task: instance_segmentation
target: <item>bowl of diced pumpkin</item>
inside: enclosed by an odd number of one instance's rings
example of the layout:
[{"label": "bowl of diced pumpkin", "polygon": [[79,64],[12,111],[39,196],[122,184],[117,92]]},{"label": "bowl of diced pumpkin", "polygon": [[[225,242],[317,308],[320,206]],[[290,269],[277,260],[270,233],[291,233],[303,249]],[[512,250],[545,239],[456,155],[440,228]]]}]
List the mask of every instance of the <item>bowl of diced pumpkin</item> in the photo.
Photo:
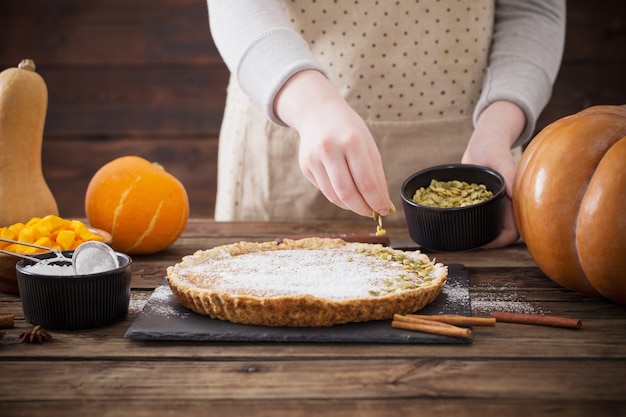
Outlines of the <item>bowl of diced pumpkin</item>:
[{"label": "bowl of diced pumpkin", "polygon": [[4,253],[0,253],[0,291],[19,295],[16,273],[16,265],[21,259],[19,255],[24,255],[28,256],[46,252],[46,250],[7,241],[12,241],[37,245],[42,247],[64,251],[76,249],[83,242],[92,240],[111,243],[111,235],[102,230],[91,228],[80,220],[67,219],[54,215],[49,215],[44,217],[34,217],[24,223],[17,223],[0,228],[0,250]]}]

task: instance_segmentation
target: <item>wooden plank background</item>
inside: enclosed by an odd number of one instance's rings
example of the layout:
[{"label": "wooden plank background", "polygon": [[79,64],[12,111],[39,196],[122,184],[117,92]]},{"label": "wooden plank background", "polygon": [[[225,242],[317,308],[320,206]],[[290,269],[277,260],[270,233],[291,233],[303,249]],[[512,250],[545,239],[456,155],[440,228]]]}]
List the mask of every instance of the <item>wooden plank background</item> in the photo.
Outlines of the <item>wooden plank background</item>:
[{"label": "wooden plank background", "polygon": [[[64,217],[84,217],[84,194],[90,178],[100,166],[119,156],[133,154],[157,161],[182,181],[189,193],[192,217],[212,217],[215,198],[217,142],[223,108],[228,73],[211,39],[205,0],[0,0],[0,69],[15,66],[23,58],[33,58],[49,87],[49,103],[42,158],[44,173]],[[595,104],[626,104],[626,21],[621,0],[590,2],[583,0],[568,0],[568,30],[564,60],[551,101],[541,116],[537,130],[556,119]]]}]

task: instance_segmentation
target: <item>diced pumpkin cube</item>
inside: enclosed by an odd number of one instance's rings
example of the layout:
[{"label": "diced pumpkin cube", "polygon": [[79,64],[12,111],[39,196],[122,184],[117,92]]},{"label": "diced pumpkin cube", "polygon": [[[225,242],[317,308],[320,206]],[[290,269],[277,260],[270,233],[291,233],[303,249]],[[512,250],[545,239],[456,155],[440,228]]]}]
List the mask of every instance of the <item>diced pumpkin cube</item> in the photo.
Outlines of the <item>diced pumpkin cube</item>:
[{"label": "diced pumpkin cube", "polygon": [[53,242],[48,236],[44,236],[33,242],[37,245],[49,248],[52,248],[55,242]]},{"label": "diced pumpkin cube", "polygon": [[32,247],[23,245],[19,245],[21,246],[20,251],[20,253],[27,254],[34,254],[41,253],[42,251],[42,250]]},{"label": "diced pumpkin cube", "polygon": [[7,228],[12,231],[17,235],[15,236],[19,236],[19,232],[26,226],[22,223],[16,223],[12,225]]},{"label": "diced pumpkin cube", "polygon": [[31,226],[37,223],[42,219],[38,217],[33,217],[24,225],[27,226]]},{"label": "diced pumpkin cube", "polygon": [[82,222],[78,220],[69,220],[68,223],[67,228],[75,231],[82,228],[86,228],[86,225]]},{"label": "diced pumpkin cube", "polygon": [[18,234],[12,230],[8,228],[3,228],[1,229],[0,230],[0,237],[6,239],[15,240],[18,236]]},{"label": "diced pumpkin cube", "polygon": [[32,227],[28,226],[20,230],[17,241],[28,243],[32,243],[36,240],[35,235],[35,231]]},{"label": "diced pumpkin cube", "polygon": [[76,235],[73,230],[61,230],[58,234],[55,242],[59,245],[62,250],[67,250],[74,249],[73,245],[75,241]]},{"label": "diced pumpkin cube", "polygon": [[24,246],[16,244],[9,244],[9,245],[3,248],[3,250],[4,250],[15,253],[21,253],[21,250]]},{"label": "diced pumpkin cube", "polygon": [[49,232],[59,230],[65,228],[68,222],[68,221],[58,216],[52,215],[48,215],[41,219],[37,224],[38,228],[49,231]]},{"label": "diced pumpkin cube", "polygon": [[85,226],[75,230],[78,237],[79,238],[85,241],[92,240],[97,240],[101,238],[101,236],[94,233]]}]

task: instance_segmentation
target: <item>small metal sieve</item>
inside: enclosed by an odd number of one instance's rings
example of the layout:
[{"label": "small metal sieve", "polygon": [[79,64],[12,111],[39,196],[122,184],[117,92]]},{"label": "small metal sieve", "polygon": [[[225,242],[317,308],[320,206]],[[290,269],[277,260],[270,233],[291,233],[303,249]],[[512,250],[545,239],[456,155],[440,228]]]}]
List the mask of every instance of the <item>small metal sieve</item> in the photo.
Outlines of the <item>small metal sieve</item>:
[{"label": "small metal sieve", "polygon": [[83,275],[101,272],[119,268],[119,261],[113,249],[105,243],[97,241],[88,241],[81,244],[75,249],[71,258],[67,257],[63,252],[59,250],[30,243],[22,242],[4,238],[0,238],[0,241],[33,247],[54,253],[56,256],[51,258],[41,259],[35,257],[3,250],[0,250],[1,253],[27,259],[38,263],[47,264],[59,261],[70,262],[76,275]]}]

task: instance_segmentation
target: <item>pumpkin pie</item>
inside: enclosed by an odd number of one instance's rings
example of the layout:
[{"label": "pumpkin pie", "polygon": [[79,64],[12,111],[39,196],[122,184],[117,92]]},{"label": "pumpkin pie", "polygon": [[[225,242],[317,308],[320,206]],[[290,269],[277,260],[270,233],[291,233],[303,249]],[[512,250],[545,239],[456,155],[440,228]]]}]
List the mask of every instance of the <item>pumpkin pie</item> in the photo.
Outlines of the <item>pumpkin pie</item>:
[{"label": "pumpkin pie", "polygon": [[395,314],[406,314],[419,310],[436,299],[445,284],[448,273],[446,266],[433,260],[419,251],[403,251],[376,244],[346,242],[340,239],[320,238],[306,238],[297,240],[286,239],[281,242],[241,242],[199,251],[183,258],[181,262],[167,268],[167,280],[175,296],[183,306],[199,314],[236,323],[267,326],[320,327],[345,323],[389,319]]}]

